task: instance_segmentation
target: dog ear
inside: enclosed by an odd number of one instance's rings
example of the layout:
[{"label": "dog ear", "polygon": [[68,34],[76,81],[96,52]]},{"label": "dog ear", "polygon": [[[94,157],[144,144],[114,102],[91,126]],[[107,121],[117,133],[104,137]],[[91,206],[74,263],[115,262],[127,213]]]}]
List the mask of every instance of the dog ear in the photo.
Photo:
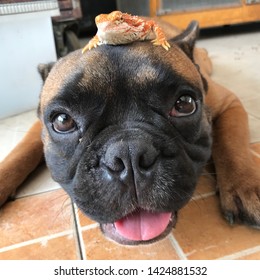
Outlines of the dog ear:
[{"label": "dog ear", "polygon": [[41,76],[43,82],[45,82],[45,81],[48,76],[48,75],[52,68],[55,63],[56,62],[52,62],[47,64],[40,63],[42,64],[39,64],[37,68],[39,73]]},{"label": "dog ear", "polygon": [[[55,63],[56,62],[51,62],[46,64],[42,63],[38,64],[37,69],[42,79],[43,83],[43,85],[48,76]],[[37,110],[37,114],[40,119],[40,102],[39,102]]]},{"label": "dog ear", "polygon": [[185,30],[180,34],[172,39],[171,41],[179,46],[185,53],[189,58],[193,60],[193,52],[196,40],[199,34],[199,23],[196,21],[191,21],[191,22]]}]

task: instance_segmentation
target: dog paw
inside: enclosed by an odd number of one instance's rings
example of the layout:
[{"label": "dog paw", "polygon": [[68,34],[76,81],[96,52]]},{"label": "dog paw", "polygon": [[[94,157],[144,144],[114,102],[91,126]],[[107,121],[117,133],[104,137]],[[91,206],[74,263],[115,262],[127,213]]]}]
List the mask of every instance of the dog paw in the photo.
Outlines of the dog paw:
[{"label": "dog paw", "polygon": [[232,182],[228,185],[220,187],[220,195],[221,205],[224,216],[230,224],[237,223],[242,223],[253,226],[260,226],[260,176],[254,172],[255,174],[250,175],[251,171],[245,176],[239,176]]}]

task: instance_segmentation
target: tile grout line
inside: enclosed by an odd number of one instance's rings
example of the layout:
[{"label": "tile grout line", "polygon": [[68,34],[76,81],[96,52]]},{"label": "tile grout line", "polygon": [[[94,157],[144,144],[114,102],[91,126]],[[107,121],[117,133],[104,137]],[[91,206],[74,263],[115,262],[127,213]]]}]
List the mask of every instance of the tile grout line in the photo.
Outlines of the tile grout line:
[{"label": "tile grout line", "polygon": [[259,116],[254,114],[255,113],[250,112],[250,114],[248,111],[248,115],[249,115],[258,120],[259,120]]},{"label": "tile grout line", "polygon": [[260,154],[255,151],[252,149],[251,148],[251,153],[255,156],[259,158],[260,158]]},{"label": "tile grout line", "polygon": [[77,245],[77,252],[78,250],[80,260],[83,260],[84,258],[81,243],[81,235],[80,230],[78,225],[79,225],[78,213],[76,204],[71,201],[73,217],[74,219],[74,227],[76,235]]},{"label": "tile grout line", "polygon": [[99,228],[99,224],[97,223],[93,223],[95,224],[86,225],[88,226],[81,227],[81,231],[84,231],[97,228],[98,226]]},{"label": "tile grout line", "polygon": [[77,205],[74,203],[73,202],[73,206],[75,221],[75,225],[77,233],[78,241],[78,242],[80,253],[82,260],[87,260],[85,244],[84,243],[82,232],[82,228],[80,224],[79,214]]},{"label": "tile grout line", "polygon": [[187,260],[187,258],[181,247],[178,242],[175,238],[173,234],[171,233],[168,237],[169,240],[171,244],[175,250],[177,254],[180,258],[182,260]]},{"label": "tile grout line", "polygon": [[32,193],[34,192],[25,194],[18,196],[16,196],[14,200],[16,200],[30,197],[34,196],[48,193],[54,191],[60,190],[62,189],[63,191],[62,187],[56,186],[58,187],[52,188],[54,189],[40,190],[34,193]]},{"label": "tile grout line", "polygon": [[39,243],[44,241],[48,241],[52,239],[64,236],[69,234],[73,234],[73,230],[68,230],[54,234],[48,235],[22,242],[11,245],[4,247],[0,248],[0,253],[15,249],[19,249],[18,248],[34,244]]},{"label": "tile grout line", "polygon": [[18,144],[19,141],[17,141],[18,136],[17,138],[18,133],[17,130],[19,129],[17,129],[19,125],[18,118],[15,118],[15,124],[14,133],[12,141],[13,148],[14,147]]},{"label": "tile grout line", "polygon": [[243,250],[239,252],[229,255],[216,259],[218,260],[233,260],[243,257],[247,256],[254,253],[260,252],[260,246],[257,246],[252,248],[244,250]]},{"label": "tile grout line", "polygon": [[211,196],[215,196],[216,194],[216,192],[214,191],[211,192],[203,194],[198,194],[192,197],[191,201],[196,201],[198,200],[207,198]]}]

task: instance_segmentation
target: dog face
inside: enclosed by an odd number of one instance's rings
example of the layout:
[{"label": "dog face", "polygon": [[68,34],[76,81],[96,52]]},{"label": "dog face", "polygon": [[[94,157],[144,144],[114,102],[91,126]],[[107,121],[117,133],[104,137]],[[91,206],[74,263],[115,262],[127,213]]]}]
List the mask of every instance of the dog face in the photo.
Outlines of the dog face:
[{"label": "dog face", "polygon": [[59,182],[73,200],[84,213],[101,224],[102,231],[109,237],[122,244],[136,244],[155,241],[167,234],[175,223],[177,211],[187,203],[192,196],[199,174],[210,155],[211,141],[211,125],[204,103],[204,90],[202,78],[198,70],[191,60],[179,46],[173,43],[171,48],[168,52],[145,42],[123,46],[101,46],[82,55],[78,50],[59,60],[50,73],[43,88],[39,110],[41,119],[44,125],[42,136],[47,164],[55,181]]}]

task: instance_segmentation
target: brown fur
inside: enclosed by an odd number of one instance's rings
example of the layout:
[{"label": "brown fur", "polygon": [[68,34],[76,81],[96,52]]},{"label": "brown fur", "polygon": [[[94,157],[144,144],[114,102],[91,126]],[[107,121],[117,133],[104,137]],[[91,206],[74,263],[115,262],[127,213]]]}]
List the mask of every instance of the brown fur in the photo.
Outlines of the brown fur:
[{"label": "brown fur", "polygon": [[30,129],[22,140],[12,151],[0,164],[0,206],[15,192],[17,188],[37,166],[42,162],[43,158],[43,146],[40,135],[42,127],[40,121],[37,121]]}]

